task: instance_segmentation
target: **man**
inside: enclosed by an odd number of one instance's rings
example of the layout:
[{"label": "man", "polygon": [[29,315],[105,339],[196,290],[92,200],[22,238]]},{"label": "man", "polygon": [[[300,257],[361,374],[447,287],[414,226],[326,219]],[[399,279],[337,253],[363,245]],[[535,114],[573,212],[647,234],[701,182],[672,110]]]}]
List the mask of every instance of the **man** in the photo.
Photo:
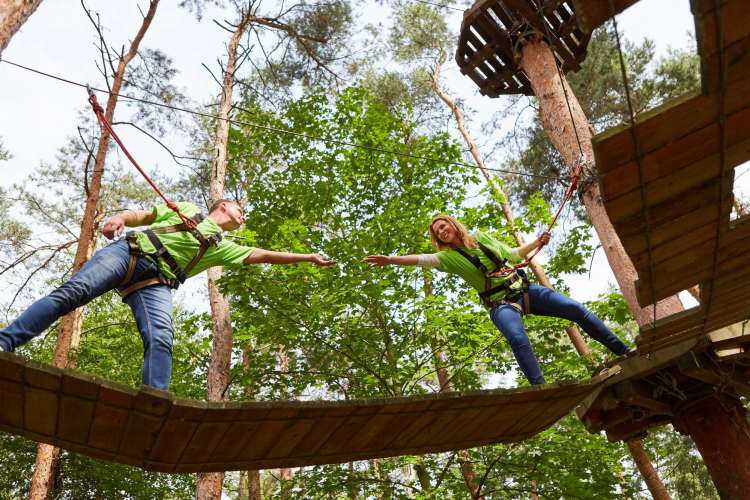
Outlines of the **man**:
[{"label": "man", "polygon": [[98,251],[72,278],[47,296],[35,302],[13,322],[0,332],[0,350],[12,351],[43,332],[57,319],[110,290],[117,289],[132,310],[144,344],[143,384],[164,390],[168,389],[171,371],[173,334],[171,291],[186,279],[212,266],[236,267],[245,264],[311,262],[320,266],[333,265],[333,261],[316,254],[301,254],[272,251],[239,245],[221,238],[222,232],[238,229],[244,222],[243,209],[235,202],[226,199],[213,203],[205,220],[200,216],[198,208],[190,203],[177,203],[180,213],[194,221],[195,227],[185,224],[176,212],[164,205],[157,206],[151,211],[130,211],[111,218],[101,231],[109,239],[117,238],[125,227],[151,226],[146,231],[128,233],[127,238],[115,242]]}]

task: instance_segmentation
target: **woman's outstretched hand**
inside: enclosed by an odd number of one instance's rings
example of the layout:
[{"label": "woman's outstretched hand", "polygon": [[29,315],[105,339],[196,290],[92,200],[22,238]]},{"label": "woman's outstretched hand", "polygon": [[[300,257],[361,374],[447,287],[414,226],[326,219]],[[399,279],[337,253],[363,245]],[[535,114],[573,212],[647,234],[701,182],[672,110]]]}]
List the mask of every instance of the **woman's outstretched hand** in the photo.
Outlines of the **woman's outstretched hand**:
[{"label": "woman's outstretched hand", "polygon": [[372,266],[385,266],[391,264],[390,256],[378,255],[370,255],[372,256],[367,256],[364,260],[366,263]]},{"label": "woman's outstretched hand", "polygon": [[332,265],[336,263],[336,261],[325,257],[318,254],[311,254],[310,262],[318,266],[328,266]]}]

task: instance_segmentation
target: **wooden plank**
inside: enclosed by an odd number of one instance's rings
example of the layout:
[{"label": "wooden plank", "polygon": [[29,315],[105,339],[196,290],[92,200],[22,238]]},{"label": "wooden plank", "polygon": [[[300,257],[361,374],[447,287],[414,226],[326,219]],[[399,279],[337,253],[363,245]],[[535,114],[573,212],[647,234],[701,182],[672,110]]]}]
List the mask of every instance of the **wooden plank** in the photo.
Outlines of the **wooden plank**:
[{"label": "wooden plank", "polygon": [[22,429],[24,421],[24,393],[23,386],[19,383],[13,382],[3,378],[0,382],[0,425],[6,426],[12,429]]},{"label": "wooden plank", "polygon": [[[608,1],[598,0],[572,0],[576,16],[579,20],[579,24],[584,32],[591,33],[595,29],[605,23],[612,15],[612,11]],[[614,13],[618,14],[638,1],[639,0],[613,0],[614,8]]]},{"label": "wooden plank", "polygon": [[164,421],[161,417],[145,414],[132,410],[127,419],[117,453],[125,457],[128,457],[139,463],[143,462],[147,458],[162,425]]},{"label": "wooden plank", "polygon": [[290,424],[290,420],[268,420],[261,422],[255,433],[255,439],[248,440],[245,447],[238,456],[238,459],[250,459],[265,458],[267,453],[273,446],[277,438],[287,429]]},{"label": "wooden plank", "polygon": [[[26,385],[24,389],[24,428],[32,433],[39,434],[48,438],[55,435],[56,430],[58,407],[58,396],[57,392],[38,388]],[[45,377],[40,377],[38,381]],[[27,367],[27,376],[29,371]]]},{"label": "wooden plank", "polygon": [[[231,425],[229,422],[209,422],[200,422],[196,428],[188,444],[184,449],[180,457],[180,461],[192,463],[210,460],[214,451]],[[276,439],[283,438],[282,434],[274,436]]]},{"label": "wooden plank", "polygon": [[[173,463],[179,460],[196,430],[198,426],[198,422],[170,418],[165,424],[158,435],[154,444],[149,453],[149,460],[156,462]],[[237,435],[233,438],[237,441]]]},{"label": "wooden plank", "polygon": [[[689,94],[664,104],[640,115],[636,122],[636,132],[640,153],[644,155],[684,136],[707,126],[717,119],[719,98],[715,95]],[[601,173],[606,173],[621,164],[633,161],[635,157],[629,125],[623,124],[596,135],[592,140],[594,148],[597,167]],[[750,79],[744,79],[728,84],[724,97],[725,113],[729,116],[747,107],[747,96],[750,92]]]},{"label": "wooden plank", "polygon": [[284,432],[276,444],[266,453],[266,458],[282,458],[288,456],[291,451],[296,448],[298,444],[302,441],[315,425],[315,421],[311,419],[298,419],[291,424]]},{"label": "wooden plank", "polygon": [[232,422],[229,429],[222,438],[212,457],[216,461],[232,461],[236,460],[238,456],[241,456],[251,440],[255,439],[258,428],[262,425],[262,421],[240,421],[238,422]]},{"label": "wooden plank", "polygon": [[315,455],[322,446],[339,427],[344,424],[347,418],[341,417],[322,417],[317,419],[315,425],[308,434],[304,436],[292,451],[293,456],[307,457]]},{"label": "wooden plank", "polygon": [[[746,0],[727,1],[720,9],[720,15],[721,35],[725,49],[731,45],[747,38],[750,33],[748,29],[750,25],[750,10]],[[717,53],[719,49],[719,41],[715,16],[716,11],[712,9],[696,19],[696,34],[700,34],[701,42],[701,56],[708,56]]]},{"label": "wooden plank", "polygon": [[99,449],[115,453],[123,436],[129,413],[127,409],[114,406],[98,401],[95,407],[93,419],[88,440],[89,446]]},{"label": "wooden plank", "polygon": [[[670,220],[659,217],[649,228],[650,232],[648,234],[652,250],[662,245],[669,245],[683,234],[693,231],[697,228],[711,228],[714,235],[719,217],[720,208],[716,203],[718,188],[713,185],[708,185],[705,199],[712,203],[692,209],[686,202],[675,208],[677,204],[670,203],[653,207],[647,213],[659,214],[659,207],[665,207],[664,212],[668,213],[679,210],[684,209],[683,215]],[[636,223],[635,218],[616,224],[615,228],[619,235],[622,230],[621,241],[629,257],[633,260],[638,260],[639,256],[648,251],[649,243],[646,238],[647,225],[641,215],[641,221]],[[697,201],[695,197],[686,194],[683,199]]]},{"label": "wooden plank", "polygon": [[23,382],[24,378],[25,366],[26,363],[24,358],[15,354],[2,351],[0,351],[0,380],[3,380],[17,382]]},{"label": "wooden plank", "polygon": [[[646,207],[661,204],[665,204],[671,201],[681,202],[682,195],[711,182],[716,185],[716,201],[720,195],[718,176],[720,172],[720,167],[718,155],[703,159],[671,175],[657,179],[647,184],[643,196]],[[627,218],[635,216],[643,211],[642,196],[640,188],[614,199],[606,201],[605,208],[610,219],[615,223]]]},{"label": "wooden plank", "polygon": [[62,395],[60,402],[60,410],[58,415],[57,432],[58,437],[67,441],[83,444],[87,444],[91,425],[94,414],[95,406],[95,401],[67,395]]}]

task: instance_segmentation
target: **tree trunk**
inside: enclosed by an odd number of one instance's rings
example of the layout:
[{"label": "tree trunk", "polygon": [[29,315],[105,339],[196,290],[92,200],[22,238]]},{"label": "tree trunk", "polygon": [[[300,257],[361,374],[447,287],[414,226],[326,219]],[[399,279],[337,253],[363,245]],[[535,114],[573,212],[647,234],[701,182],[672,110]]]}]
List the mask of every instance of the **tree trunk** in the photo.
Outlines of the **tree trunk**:
[{"label": "tree trunk", "polygon": [[[457,455],[459,458],[460,468],[467,488],[470,494],[472,499],[483,498],[483,496],[479,496],[479,487],[477,479],[470,456],[467,450],[458,450]],[[431,336],[431,349],[433,353],[434,364],[437,375],[440,388],[439,392],[451,392],[453,388],[446,366],[444,352],[439,349],[434,336]],[[424,290],[425,296],[433,296],[432,279],[430,271],[426,268],[424,271]]]},{"label": "tree trunk", "polygon": [[43,0],[0,0],[0,55],[4,51],[13,36],[36,10]]},{"label": "tree trunk", "polygon": [[722,500],[739,500],[748,498],[748,485],[750,485],[750,434],[747,423],[746,410],[738,398],[723,394],[715,394],[700,401],[676,416],[673,423],[677,430],[691,436],[702,456],[718,492]]},{"label": "tree trunk", "polygon": [[643,446],[642,440],[638,439],[627,440],[628,449],[644,479],[650,492],[655,500],[669,500],[670,496],[667,491]]},{"label": "tree trunk", "polygon": [[[293,469],[289,468],[279,469],[280,493],[280,498],[285,499],[290,498],[290,486],[289,482],[293,479]],[[289,369],[289,359],[287,353],[281,349],[279,352],[279,371],[283,373],[288,373]],[[291,395],[287,393],[287,397],[291,399]]]},{"label": "tree trunk", "polygon": [[[514,223],[515,218],[507,196],[498,181],[487,167],[473,137],[466,126],[461,110],[455,102],[442,88],[439,83],[440,71],[447,57],[447,53],[441,49],[441,54],[434,69],[432,83],[434,90],[441,100],[451,109],[462,137],[468,146],[471,154],[490,187],[501,201],[501,207],[504,215],[511,227],[514,238],[519,246],[523,246],[526,242],[521,232],[516,229]],[[584,356],[590,355],[591,352],[576,326],[570,325],[565,330],[579,355]],[[532,260],[529,267],[542,286],[553,288],[541,265]]]},{"label": "tree trunk", "polygon": [[[577,99],[565,79],[560,77],[554,56],[548,45],[538,37],[523,44],[520,65],[527,76],[538,99],[540,116],[544,127],[552,143],[560,153],[571,170],[582,160],[586,166],[594,166],[594,158],[592,142],[592,129]],[[659,302],[655,307],[641,308],[636,299],[635,282],[637,274],[620,241],[607,215],[601,200],[598,183],[592,182],[585,186],[582,192],[585,208],[602,244],[609,263],[625,299],[639,326],[647,325],[656,319],[677,313],[684,308],[676,295]],[[660,496],[666,490],[645,453],[634,460],[644,478],[649,477],[647,484],[654,498],[665,498]],[[641,440],[629,441],[629,447],[642,448]]]},{"label": "tree trunk", "polygon": [[[212,316],[212,329],[213,337],[211,362],[208,371],[208,401],[222,401],[229,383],[232,343],[232,331],[230,307],[227,299],[216,285],[224,270],[220,266],[208,269],[208,282],[209,298]],[[209,193],[209,206],[224,197],[230,112],[232,107],[232,96],[235,79],[238,45],[249,23],[249,16],[245,15],[231,36],[227,49],[227,59],[223,77],[221,97],[217,114],[218,118],[215,131]],[[224,472],[199,473],[196,488],[196,498],[200,500],[207,499],[220,499],[224,477]]]},{"label": "tree trunk", "polygon": [[[577,99],[564,78],[560,79],[553,54],[546,42],[540,39],[533,39],[524,44],[521,51],[521,67],[527,76],[538,99],[540,115],[544,127],[551,141],[560,153],[571,170],[578,164],[580,154],[585,165],[594,166],[594,157],[592,143],[592,129]],[[654,318],[653,305],[643,308],[637,303],[635,285],[637,274],[618,237],[607,215],[602,202],[598,183],[592,182],[583,187],[582,196],[587,213],[602,244],[605,254],[623,295],[639,326],[652,323]],[[656,306],[656,319],[677,313],[683,309],[676,295],[660,301]],[[566,95],[570,105],[570,112],[566,101]],[[574,118],[571,123],[571,112]]]},{"label": "tree trunk", "polygon": [[[101,215],[99,208],[101,184],[109,142],[109,133],[103,128],[98,144],[93,173],[89,185],[76,253],[73,264],[73,274],[79,271],[92,255],[96,240],[96,232]],[[138,53],[138,48],[155,15],[159,0],[152,0],[139,30],[130,45],[128,52],[121,57],[113,79],[111,92],[105,110],[105,117],[111,124],[127,66]],[[52,489],[59,449],[48,445],[39,445],[29,496],[33,499],[45,499],[53,496]],[[53,364],[60,369],[69,366],[68,357],[71,346],[76,347],[80,339],[83,310],[80,308],[63,317],[60,325]]]}]

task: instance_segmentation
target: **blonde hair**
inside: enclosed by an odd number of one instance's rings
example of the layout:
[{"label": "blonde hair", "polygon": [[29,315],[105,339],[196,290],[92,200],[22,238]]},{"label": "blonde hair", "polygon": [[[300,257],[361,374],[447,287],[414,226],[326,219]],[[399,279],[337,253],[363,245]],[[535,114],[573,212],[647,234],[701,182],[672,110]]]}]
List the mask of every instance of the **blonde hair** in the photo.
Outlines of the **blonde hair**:
[{"label": "blonde hair", "polygon": [[434,229],[434,224],[439,221],[442,220],[450,224],[457,233],[460,244],[461,247],[471,249],[478,248],[478,244],[475,236],[471,235],[463,224],[453,217],[446,215],[439,215],[433,218],[429,226],[429,232],[432,244],[435,249],[439,251],[452,248],[450,244],[442,242],[438,237]]}]

